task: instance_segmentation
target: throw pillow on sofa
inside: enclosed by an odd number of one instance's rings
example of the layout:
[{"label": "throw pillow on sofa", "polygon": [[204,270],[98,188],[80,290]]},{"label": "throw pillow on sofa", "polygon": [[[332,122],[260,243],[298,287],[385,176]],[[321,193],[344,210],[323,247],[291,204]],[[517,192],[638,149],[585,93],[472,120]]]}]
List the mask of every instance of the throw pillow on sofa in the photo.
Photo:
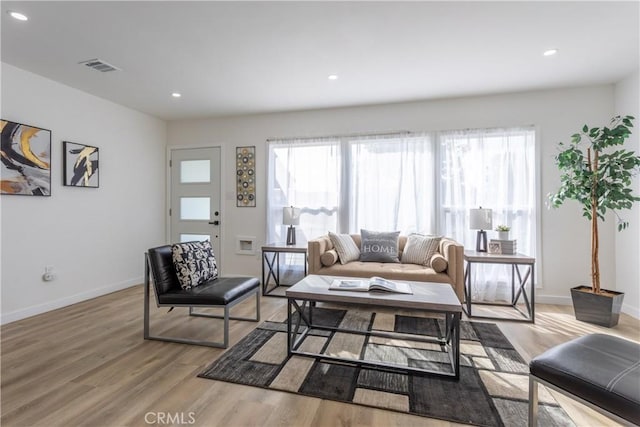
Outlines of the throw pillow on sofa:
[{"label": "throw pillow on sofa", "polygon": [[409,263],[427,266],[431,266],[431,258],[438,250],[441,239],[439,236],[428,236],[414,233],[409,235],[402,254],[402,263]]},{"label": "throw pillow on sofa", "polygon": [[447,269],[448,265],[448,263],[446,259],[443,255],[439,253],[435,253],[430,259],[430,265],[433,270],[437,273],[439,273],[443,272]]},{"label": "throw pillow on sofa", "polygon": [[339,259],[338,254],[335,249],[332,249],[327,251],[321,255],[320,260],[323,266],[329,267],[335,264],[338,260]]},{"label": "throw pillow on sofa", "polygon": [[398,239],[400,232],[378,232],[361,229],[361,238],[360,261],[365,262],[399,263],[398,252]]},{"label": "throw pillow on sofa", "polygon": [[210,280],[217,278],[218,274],[216,261],[211,244],[208,240],[203,242],[192,242],[176,244],[172,244],[172,257],[178,279],[183,289],[189,289],[204,283]]},{"label": "throw pillow on sofa", "polygon": [[329,232],[329,237],[338,255],[339,260],[341,264],[345,264],[352,261],[357,261],[360,257],[360,250],[353,240],[349,234],[337,234]]}]

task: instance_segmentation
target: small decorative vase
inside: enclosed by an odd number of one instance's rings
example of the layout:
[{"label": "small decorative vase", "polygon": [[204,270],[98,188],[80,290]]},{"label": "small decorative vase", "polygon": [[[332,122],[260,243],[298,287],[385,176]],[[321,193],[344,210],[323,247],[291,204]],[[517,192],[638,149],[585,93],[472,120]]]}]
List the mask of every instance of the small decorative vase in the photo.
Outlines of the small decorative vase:
[{"label": "small decorative vase", "polygon": [[498,239],[501,240],[509,240],[509,231],[499,231],[498,234]]}]

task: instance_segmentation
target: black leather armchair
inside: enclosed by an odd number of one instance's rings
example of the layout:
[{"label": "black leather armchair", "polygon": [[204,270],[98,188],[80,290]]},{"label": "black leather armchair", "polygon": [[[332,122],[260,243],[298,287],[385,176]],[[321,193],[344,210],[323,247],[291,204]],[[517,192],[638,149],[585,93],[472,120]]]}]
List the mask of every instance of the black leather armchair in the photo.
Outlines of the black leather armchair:
[{"label": "black leather armchair", "polygon": [[[145,255],[144,302],[144,339],[156,340],[224,348],[228,348],[229,338],[229,320],[242,320],[258,322],[260,318],[260,283],[258,279],[253,277],[219,277],[187,290],[181,288],[175,269],[172,257],[171,244],[149,249]],[[188,307],[190,316],[217,318],[224,319],[224,337],[222,342],[217,342],[167,336],[151,335],[149,314],[150,308],[150,294],[151,282],[153,282],[153,289],[155,294],[157,307]],[[256,318],[231,317],[229,313],[230,308],[254,295],[256,296]],[[223,308],[224,312],[222,316],[195,312],[193,308]]]}]

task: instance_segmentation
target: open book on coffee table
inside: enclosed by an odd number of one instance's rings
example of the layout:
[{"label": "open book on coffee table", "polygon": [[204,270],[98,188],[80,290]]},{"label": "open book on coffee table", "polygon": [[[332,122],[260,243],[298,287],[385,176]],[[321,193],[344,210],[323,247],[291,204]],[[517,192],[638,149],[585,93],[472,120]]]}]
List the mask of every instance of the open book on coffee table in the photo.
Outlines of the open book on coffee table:
[{"label": "open book on coffee table", "polygon": [[369,279],[337,279],[333,280],[329,287],[330,290],[355,291],[365,292],[374,291],[409,294],[413,294],[412,290],[409,284],[401,282],[392,281],[379,277],[373,277]]}]

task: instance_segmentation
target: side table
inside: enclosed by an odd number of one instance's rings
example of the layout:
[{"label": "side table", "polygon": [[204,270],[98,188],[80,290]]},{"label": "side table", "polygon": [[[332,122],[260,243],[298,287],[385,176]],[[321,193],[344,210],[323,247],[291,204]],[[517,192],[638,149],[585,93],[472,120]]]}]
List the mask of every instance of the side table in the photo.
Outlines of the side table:
[{"label": "side table", "polygon": [[[492,254],[485,252],[481,252],[465,250],[464,257],[466,264],[464,275],[465,287],[465,300],[463,308],[468,317],[501,320],[506,320],[535,323],[535,284],[534,280],[535,258],[521,254],[508,255],[504,254]],[[487,302],[472,302],[472,292],[471,273],[473,264],[503,264],[511,266],[511,303]],[[520,313],[523,317],[522,319],[515,319],[490,316],[472,316],[472,304],[482,305],[501,306],[511,306]],[[526,309],[526,313],[521,310],[517,305],[522,297]],[[526,269],[523,276],[520,268],[525,265]]]},{"label": "side table", "polygon": [[[275,243],[269,243],[262,247],[262,293],[265,297],[279,286],[285,286],[293,284],[283,284],[280,280],[280,254],[304,254],[304,276],[307,276],[307,242],[302,242],[296,245],[288,245],[282,241]],[[275,285],[269,288],[269,286],[272,278]],[[275,296],[280,296],[284,297],[284,295],[272,295]]]}]

